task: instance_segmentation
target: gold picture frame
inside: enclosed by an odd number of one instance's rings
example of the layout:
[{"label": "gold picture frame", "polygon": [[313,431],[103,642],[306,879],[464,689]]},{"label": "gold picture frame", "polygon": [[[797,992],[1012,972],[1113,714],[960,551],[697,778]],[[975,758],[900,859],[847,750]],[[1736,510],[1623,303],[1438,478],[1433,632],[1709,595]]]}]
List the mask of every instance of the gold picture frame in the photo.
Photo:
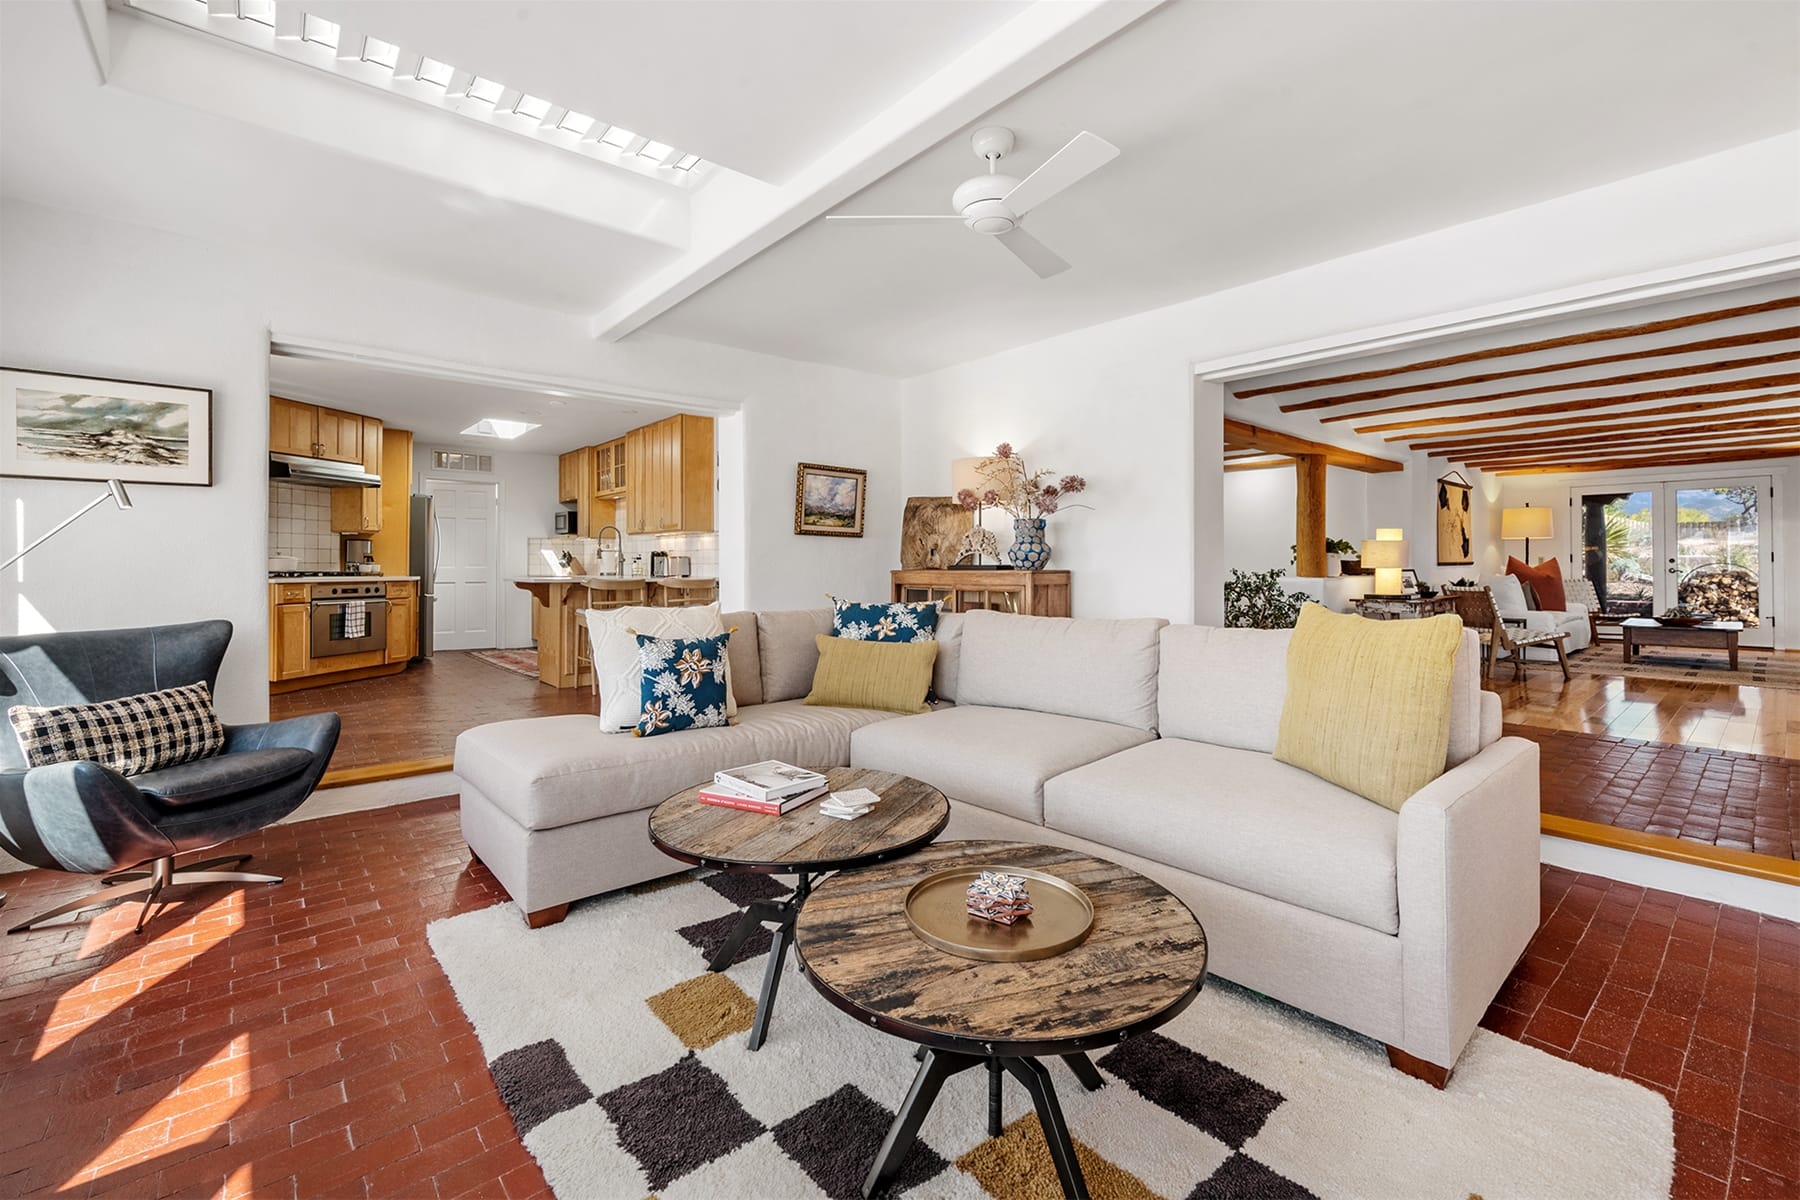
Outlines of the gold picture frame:
[{"label": "gold picture frame", "polygon": [[1474,563],[1472,532],[1471,497],[1473,487],[1454,472],[1437,480],[1436,528],[1438,565],[1470,565]]},{"label": "gold picture frame", "polygon": [[794,532],[799,535],[863,537],[868,473],[864,470],[801,462],[797,468],[794,523]]}]

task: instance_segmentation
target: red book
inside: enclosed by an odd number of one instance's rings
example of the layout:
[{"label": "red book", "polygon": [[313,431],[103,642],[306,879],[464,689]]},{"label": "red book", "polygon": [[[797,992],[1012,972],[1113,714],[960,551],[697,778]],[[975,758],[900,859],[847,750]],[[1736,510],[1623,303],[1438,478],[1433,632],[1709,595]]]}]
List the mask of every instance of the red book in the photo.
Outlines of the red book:
[{"label": "red book", "polygon": [[827,789],[821,788],[778,801],[766,801],[753,798],[740,793],[717,787],[708,787],[697,792],[697,799],[700,803],[769,815],[781,815],[824,794]]}]

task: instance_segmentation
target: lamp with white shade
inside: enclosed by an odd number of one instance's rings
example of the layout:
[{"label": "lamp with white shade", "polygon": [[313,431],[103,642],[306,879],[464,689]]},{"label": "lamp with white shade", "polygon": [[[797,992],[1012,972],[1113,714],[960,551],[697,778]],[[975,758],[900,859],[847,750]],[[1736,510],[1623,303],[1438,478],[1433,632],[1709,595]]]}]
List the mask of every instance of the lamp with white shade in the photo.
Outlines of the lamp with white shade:
[{"label": "lamp with white shade", "polygon": [[1375,589],[1371,596],[1381,598],[1399,598],[1403,596],[1404,583],[1402,573],[1408,562],[1409,543],[1405,539],[1378,538],[1362,542],[1362,567],[1374,569]]},{"label": "lamp with white shade", "polygon": [[1551,508],[1545,507],[1534,508],[1528,504],[1523,507],[1502,509],[1501,540],[1525,540],[1525,562],[1530,563],[1530,538],[1546,539],[1552,536]]}]

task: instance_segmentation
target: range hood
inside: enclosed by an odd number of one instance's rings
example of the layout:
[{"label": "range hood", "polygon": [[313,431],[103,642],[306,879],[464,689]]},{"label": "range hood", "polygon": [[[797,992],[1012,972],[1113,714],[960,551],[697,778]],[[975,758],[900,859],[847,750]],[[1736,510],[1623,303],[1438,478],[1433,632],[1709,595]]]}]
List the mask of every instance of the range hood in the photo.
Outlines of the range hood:
[{"label": "range hood", "polygon": [[271,480],[283,480],[296,484],[327,487],[381,487],[381,477],[369,473],[358,464],[284,454],[271,454],[269,472]]}]

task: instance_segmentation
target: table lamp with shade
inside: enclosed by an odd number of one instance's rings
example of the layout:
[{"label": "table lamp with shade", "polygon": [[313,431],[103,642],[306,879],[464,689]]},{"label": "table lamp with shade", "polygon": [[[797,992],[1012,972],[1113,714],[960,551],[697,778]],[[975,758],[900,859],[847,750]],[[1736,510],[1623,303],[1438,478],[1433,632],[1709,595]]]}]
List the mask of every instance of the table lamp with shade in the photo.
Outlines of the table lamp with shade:
[{"label": "table lamp with shade", "polygon": [[1525,540],[1524,562],[1530,564],[1530,538],[1548,539],[1552,534],[1551,508],[1546,507],[1532,507],[1528,504],[1523,507],[1502,509],[1501,540]]},{"label": "table lamp with shade", "polygon": [[[1374,570],[1374,591],[1370,595],[1377,598],[1401,598],[1404,594],[1403,568],[1407,567],[1409,543],[1401,538],[1381,537],[1362,542],[1361,567]],[[1398,530],[1383,530],[1378,533],[1398,533]]]}]

